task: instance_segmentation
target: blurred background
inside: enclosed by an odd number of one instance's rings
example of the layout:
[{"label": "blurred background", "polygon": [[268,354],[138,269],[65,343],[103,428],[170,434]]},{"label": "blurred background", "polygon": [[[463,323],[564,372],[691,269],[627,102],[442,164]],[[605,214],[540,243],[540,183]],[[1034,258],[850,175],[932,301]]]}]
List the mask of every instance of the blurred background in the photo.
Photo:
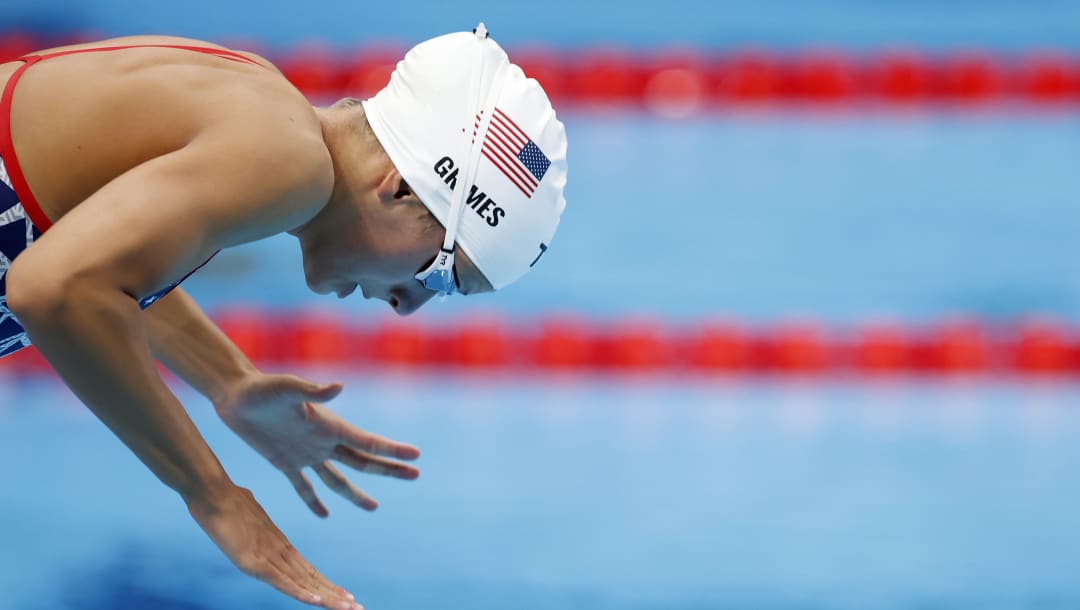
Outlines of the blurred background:
[{"label": "blurred background", "polygon": [[[421,480],[411,483],[355,478],[383,507],[365,515],[322,490],[332,515],[326,523],[311,516],[284,479],[221,425],[204,399],[178,384],[174,387],[236,481],[250,488],[306,557],[372,609],[843,609],[1080,608],[1077,469],[1080,465],[1080,336],[1080,240],[1080,4],[1071,2],[713,1],[622,2],[308,3],[7,0],[0,32],[0,58],[66,42],[142,33],[178,34],[263,52],[316,104],[375,92],[409,45],[485,21],[494,38],[548,91],[568,131],[570,164],[566,211],[552,248],[525,280],[497,294],[434,301],[409,320],[395,320],[384,303],[318,297],[306,291],[296,242],[284,236],[222,253],[184,285],[260,365],[347,383],[333,407],[358,425],[422,447]],[[0,367],[0,524],[0,608],[298,608],[235,570],[199,531],[182,506],[47,372],[29,349]]]}]

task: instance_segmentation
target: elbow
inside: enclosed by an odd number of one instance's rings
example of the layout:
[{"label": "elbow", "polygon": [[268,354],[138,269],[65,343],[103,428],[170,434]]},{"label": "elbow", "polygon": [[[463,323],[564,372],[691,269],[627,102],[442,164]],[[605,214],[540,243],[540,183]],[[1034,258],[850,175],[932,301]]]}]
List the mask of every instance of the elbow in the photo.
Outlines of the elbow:
[{"label": "elbow", "polygon": [[64,314],[66,296],[72,279],[42,268],[31,258],[24,255],[13,261],[5,275],[5,288],[7,308],[24,326],[32,325],[39,320],[53,319]]}]

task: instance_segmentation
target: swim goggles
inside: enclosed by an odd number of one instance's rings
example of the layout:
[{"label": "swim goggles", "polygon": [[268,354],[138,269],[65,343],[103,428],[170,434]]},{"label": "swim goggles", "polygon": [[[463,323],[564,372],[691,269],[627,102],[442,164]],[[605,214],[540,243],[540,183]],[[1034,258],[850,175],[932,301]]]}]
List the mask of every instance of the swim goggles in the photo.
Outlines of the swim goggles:
[{"label": "swim goggles", "polygon": [[[481,50],[479,70],[474,71],[471,81],[473,90],[477,91],[472,113],[475,129],[460,187],[454,191],[447,222],[446,231],[443,243],[433,262],[426,268],[414,276],[424,287],[436,293],[442,298],[459,292],[454,266],[456,235],[465,203],[468,186],[474,184],[484,139],[505,79],[499,79],[498,83],[488,88],[486,101],[481,99],[486,53]],[[488,37],[488,32],[481,22],[473,32],[482,44]]]}]

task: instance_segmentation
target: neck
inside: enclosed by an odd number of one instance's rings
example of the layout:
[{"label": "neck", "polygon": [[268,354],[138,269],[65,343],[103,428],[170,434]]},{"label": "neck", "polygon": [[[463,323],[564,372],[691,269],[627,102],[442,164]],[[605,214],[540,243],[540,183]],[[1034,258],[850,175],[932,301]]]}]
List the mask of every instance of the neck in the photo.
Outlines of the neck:
[{"label": "neck", "polygon": [[367,123],[363,109],[358,100],[347,98],[327,108],[315,108],[316,115],[320,123],[324,142],[330,154],[333,166],[334,184],[331,195],[326,204],[316,215],[303,224],[289,231],[291,235],[297,236],[314,231],[321,225],[332,226],[355,214],[355,204],[364,194],[375,190],[385,174],[388,161],[377,139]]},{"label": "neck", "polygon": [[320,124],[323,140],[330,154],[333,167],[334,183],[330,197],[325,205],[312,217],[303,224],[288,231],[289,234],[298,237],[302,234],[311,232],[315,226],[321,224],[321,219],[333,215],[333,211],[340,206],[340,202],[347,198],[349,188],[345,168],[351,164],[346,160],[350,159],[349,124],[347,108],[339,103],[327,108],[315,107],[315,113]]}]

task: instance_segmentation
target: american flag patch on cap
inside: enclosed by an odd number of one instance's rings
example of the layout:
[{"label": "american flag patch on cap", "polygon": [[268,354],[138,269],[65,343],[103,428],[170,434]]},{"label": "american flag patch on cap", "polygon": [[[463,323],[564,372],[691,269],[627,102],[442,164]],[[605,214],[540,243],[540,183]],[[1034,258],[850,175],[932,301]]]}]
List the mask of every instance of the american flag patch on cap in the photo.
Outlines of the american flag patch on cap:
[{"label": "american flag patch on cap", "polygon": [[525,132],[499,108],[495,108],[482,148],[482,154],[529,199],[551,165],[551,161]]}]

